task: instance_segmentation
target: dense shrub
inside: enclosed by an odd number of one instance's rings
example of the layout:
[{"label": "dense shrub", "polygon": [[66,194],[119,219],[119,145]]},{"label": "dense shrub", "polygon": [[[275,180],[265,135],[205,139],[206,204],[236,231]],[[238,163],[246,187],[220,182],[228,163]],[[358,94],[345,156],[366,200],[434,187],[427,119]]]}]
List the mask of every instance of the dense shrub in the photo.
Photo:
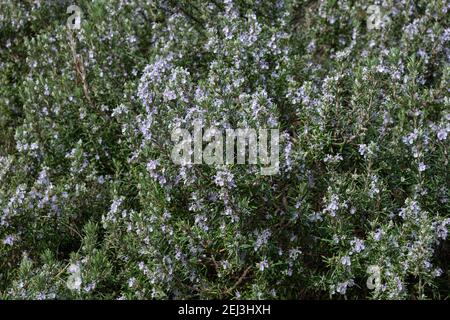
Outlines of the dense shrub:
[{"label": "dense shrub", "polygon": [[[68,1],[1,2],[0,16],[0,297],[4,299],[89,299],[214,298],[299,299],[322,298],[405,299],[448,298],[450,293],[449,202],[448,138],[450,129],[450,2],[446,0],[377,1],[384,18],[380,29],[367,29],[367,2],[335,0],[118,1],[77,1],[82,13],[80,30],[71,30],[66,26]],[[263,176],[258,165],[176,165],[171,159],[173,128],[191,128],[197,118],[220,129],[244,127],[280,129],[280,173]],[[380,269],[380,286],[371,291],[365,284],[373,265]]]}]

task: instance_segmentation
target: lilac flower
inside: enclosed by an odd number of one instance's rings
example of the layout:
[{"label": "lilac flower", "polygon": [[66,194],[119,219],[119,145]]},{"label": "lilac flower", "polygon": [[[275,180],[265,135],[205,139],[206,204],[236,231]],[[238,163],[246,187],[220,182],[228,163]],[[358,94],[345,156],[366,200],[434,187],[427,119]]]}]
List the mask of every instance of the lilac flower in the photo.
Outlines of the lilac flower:
[{"label": "lilac flower", "polygon": [[38,179],[36,183],[39,185],[47,185],[49,182],[47,170],[47,168],[44,168],[39,174],[39,175]]},{"label": "lilac flower", "polygon": [[235,185],[234,179],[234,175],[230,172],[226,170],[221,170],[223,171],[218,171],[216,175],[214,177],[214,183],[218,186],[223,187],[225,186],[230,187],[234,187]]},{"label": "lilac flower", "polygon": [[418,167],[419,172],[422,172],[426,170],[427,166],[422,162],[419,163],[419,169]]},{"label": "lilac flower", "polygon": [[351,260],[349,256],[343,256],[340,261],[341,261],[341,264],[345,266],[351,266]]},{"label": "lilac flower", "polygon": [[364,250],[365,248],[364,241],[360,239],[356,238],[350,242],[353,248],[352,247],[352,252],[358,253]]},{"label": "lilac flower", "polygon": [[98,177],[97,181],[99,184],[103,184],[105,181],[105,179],[103,175],[102,175]]},{"label": "lilac flower", "polygon": [[440,223],[436,223],[435,226],[436,233],[438,238],[444,240],[446,240],[448,235],[448,230],[447,225],[450,224],[450,219],[446,219]]},{"label": "lilac flower", "polygon": [[381,229],[377,229],[375,232],[373,237],[375,241],[379,241],[381,238],[383,234],[383,231]]},{"label": "lilac flower", "polygon": [[259,251],[257,250],[263,246],[263,245],[267,244],[268,240],[271,235],[271,233],[269,229],[265,229],[259,234],[255,242],[254,247],[254,251]]},{"label": "lilac flower", "polygon": [[329,154],[327,154],[324,159],[324,162],[337,163],[343,160],[343,157],[339,154],[338,154],[334,156]]},{"label": "lilac flower", "polygon": [[111,115],[112,117],[116,117],[122,114],[127,114],[129,111],[127,107],[123,104],[120,104],[119,106],[114,109]]},{"label": "lilac flower", "polygon": [[130,288],[134,287],[134,286],[136,282],[136,278],[134,277],[132,277],[128,279],[128,283],[127,283]]},{"label": "lilac flower", "polygon": [[327,206],[327,207],[322,211],[327,212],[333,217],[336,216],[337,211],[339,210],[339,196],[336,194],[332,194],[331,197],[330,201]]},{"label": "lilac flower", "polygon": [[167,101],[171,101],[176,99],[176,95],[174,91],[169,89],[166,89],[163,94],[165,100]]},{"label": "lilac flower", "polygon": [[258,269],[262,272],[269,267],[269,264],[266,258],[263,259],[265,260],[260,261],[257,265]]},{"label": "lilac flower", "polygon": [[114,199],[112,204],[111,205],[110,209],[110,213],[113,214],[117,213],[119,208],[121,205],[124,199],[123,197],[119,197],[121,198]]},{"label": "lilac flower", "polygon": [[413,130],[415,131],[413,132],[402,138],[402,139],[405,144],[412,145],[418,137],[418,133],[417,130]]},{"label": "lilac flower", "polygon": [[322,221],[323,221],[323,218],[320,212],[314,212],[310,214],[308,218],[311,222]]},{"label": "lilac flower", "polygon": [[222,267],[225,271],[226,270],[231,268],[231,265],[228,260],[225,260],[221,262]]},{"label": "lilac flower", "polygon": [[198,214],[196,215],[195,216],[195,224],[201,228],[204,232],[207,232],[209,229],[209,225],[208,227],[207,220],[208,220],[206,216],[204,215]]},{"label": "lilac flower", "polygon": [[6,245],[12,246],[14,244],[16,237],[13,235],[8,235],[8,237],[7,235],[3,241],[3,244]]},{"label": "lilac flower", "polygon": [[443,274],[443,270],[441,268],[437,268],[433,271],[432,275],[435,277],[439,277]]},{"label": "lilac flower", "polygon": [[443,128],[438,131],[437,136],[438,140],[443,141],[441,140],[445,140],[447,137],[447,130],[444,128]]},{"label": "lilac flower", "polygon": [[369,193],[369,197],[372,198],[376,195],[380,193],[380,191],[378,185],[378,178],[376,175],[372,175],[371,178],[370,188]]},{"label": "lilac flower", "polygon": [[365,144],[360,144],[359,147],[359,152],[361,156],[365,156],[363,155],[365,154],[367,149],[367,145]]},{"label": "lilac flower", "polygon": [[156,169],[158,162],[157,160],[150,160],[147,164],[147,170],[150,172]]},{"label": "lilac flower", "polygon": [[351,279],[350,280],[337,284],[336,288],[336,292],[342,295],[345,295],[348,287],[350,287],[354,286],[354,281],[355,280]]},{"label": "lilac flower", "polygon": [[95,289],[96,288],[96,284],[97,283],[93,282],[88,284],[84,287],[84,291],[87,293],[88,293]]}]

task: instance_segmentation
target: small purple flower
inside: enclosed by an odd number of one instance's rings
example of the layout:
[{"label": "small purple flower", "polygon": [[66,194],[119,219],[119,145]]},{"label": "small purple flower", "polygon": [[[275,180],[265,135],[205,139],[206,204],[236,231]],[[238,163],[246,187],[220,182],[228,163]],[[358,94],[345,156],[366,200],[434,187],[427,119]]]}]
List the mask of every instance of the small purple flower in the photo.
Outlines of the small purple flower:
[{"label": "small purple flower", "polygon": [[351,243],[353,246],[353,252],[358,253],[364,250],[365,248],[364,241],[360,239],[356,238],[355,239],[351,241]]},{"label": "small purple flower", "polygon": [[365,144],[360,144],[359,147],[359,154],[362,156],[364,156],[365,152],[366,154],[367,149],[367,145]]},{"label": "small purple flower", "polygon": [[165,100],[168,101],[174,100],[176,99],[176,95],[174,91],[170,90],[165,90],[163,94]]},{"label": "small purple flower", "polygon": [[118,210],[124,199],[123,198],[123,197],[118,198],[120,199],[115,199],[111,205],[110,212],[110,213],[114,214],[114,213],[118,212]]},{"label": "small purple flower", "polygon": [[373,236],[375,241],[379,241],[381,238],[383,234],[382,230],[381,229],[377,229],[374,234],[374,236]]},{"label": "small purple flower", "polygon": [[422,172],[426,170],[427,166],[422,162],[420,163],[419,164],[419,172]]},{"label": "small purple flower", "polygon": [[9,235],[3,240],[3,244],[6,245],[12,246],[14,243],[14,242],[16,239],[14,235]]},{"label": "small purple flower", "polygon": [[134,287],[134,286],[136,282],[136,278],[133,277],[128,280],[128,285],[130,288]]},{"label": "small purple flower", "polygon": [[447,130],[445,129],[440,129],[437,134],[438,141],[439,140],[441,141],[446,139],[447,137]]},{"label": "small purple flower", "polygon": [[265,259],[258,263],[258,267],[261,272],[263,272],[267,267],[268,269],[269,265],[267,260],[265,257]]},{"label": "small purple flower", "polygon": [[351,266],[351,261],[349,256],[345,256],[341,258],[341,261],[342,265],[347,266]]},{"label": "small purple flower", "polygon": [[150,172],[156,169],[158,162],[157,164],[157,160],[150,160],[147,164],[147,170]]},{"label": "small purple flower", "polygon": [[432,272],[433,276],[438,277],[440,277],[443,273],[442,269],[441,268],[437,268]]}]

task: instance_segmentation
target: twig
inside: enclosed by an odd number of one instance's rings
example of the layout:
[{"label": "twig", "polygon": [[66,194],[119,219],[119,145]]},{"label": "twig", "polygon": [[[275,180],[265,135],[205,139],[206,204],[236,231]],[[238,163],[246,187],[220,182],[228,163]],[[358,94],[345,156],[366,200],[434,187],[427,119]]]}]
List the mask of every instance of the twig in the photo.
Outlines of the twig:
[{"label": "twig", "polygon": [[225,294],[229,294],[235,289],[243,282],[251,268],[250,266],[248,267],[247,267],[239,278],[233,286],[225,291]]},{"label": "twig", "polygon": [[90,96],[90,92],[88,84],[86,78],[86,72],[84,67],[84,63],[81,55],[76,53],[76,43],[71,32],[68,30],[67,35],[68,33],[69,44],[71,51],[76,71],[77,76],[81,83],[83,88],[83,92],[86,99],[90,105],[95,109],[95,105],[92,100]]}]

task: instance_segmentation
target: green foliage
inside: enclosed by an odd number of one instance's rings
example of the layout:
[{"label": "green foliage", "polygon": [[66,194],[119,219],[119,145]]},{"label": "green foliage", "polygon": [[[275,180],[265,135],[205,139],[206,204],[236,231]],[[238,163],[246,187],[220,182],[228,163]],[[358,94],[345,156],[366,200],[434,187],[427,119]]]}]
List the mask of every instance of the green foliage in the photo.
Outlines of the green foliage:
[{"label": "green foliage", "polygon": [[[1,2],[0,9],[0,299],[330,299],[446,299],[450,294],[449,200],[448,139],[450,128],[450,33],[448,0],[375,1],[385,18],[380,29],[367,29],[367,5],[360,1],[252,0],[220,1],[120,1],[77,1],[82,13],[80,30],[71,30],[66,26],[68,1]],[[260,174],[261,165],[176,165],[171,159],[173,128],[191,129],[195,118],[218,128],[269,127],[281,130],[280,173],[270,176]],[[366,285],[370,265],[380,269],[380,286],[371,291]]]}]

